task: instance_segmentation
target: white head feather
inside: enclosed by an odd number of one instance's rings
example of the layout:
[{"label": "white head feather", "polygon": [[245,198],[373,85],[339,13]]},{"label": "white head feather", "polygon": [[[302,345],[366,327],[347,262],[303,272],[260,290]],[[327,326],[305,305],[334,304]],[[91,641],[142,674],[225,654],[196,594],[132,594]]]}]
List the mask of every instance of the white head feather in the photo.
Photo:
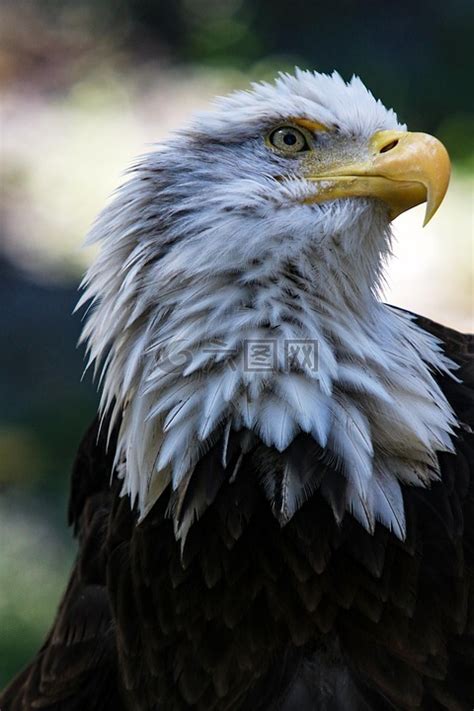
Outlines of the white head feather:
[{"label": "white head feather", "polygon": [[[83,334],[96,369],[102,367],[103,388],[102,407],[121,419],[117,456],[125,491],[144,516],[171,479],[175,488],[224,428],[249,428],[267,445],[283,451],[300,431],[309,433],[336,458],[349,482],[346,507],[371,531],[376,518],[403,538],[405,524],[400,482],[424,486],[439,475],[436,451],[450,450],[454,414],[431,374],[452,367],[434,338],[415,325],[409,316],[386,307],[378,298],[384,260],[390,249],[391,234],[386,207],[374,199],[354,198],[309,205],[302,202],[316,190],[287,159],[268,149],[263,138],[270,128],[295,115],[323,123],[338,133],[331,150],[363,152],[370,136],[379,129],[402,129],[394,113],[374,98],[357,77],[347,84],[337,73],[330,76],[296,70],[295,76],[281,74],[274,84],[261,83],[217,101],[214,111],[198,115],[191,125],[137,163],[129,180],[100,216],[89,239],[101,243],[101,253],[87,274],[82,302],[93,302]],[[272,341],[276,359],[272,372],[254,372],[243,366],[248,341]],[[319,368],[287,366],[284,343],[290,340],[318,343]]]}]

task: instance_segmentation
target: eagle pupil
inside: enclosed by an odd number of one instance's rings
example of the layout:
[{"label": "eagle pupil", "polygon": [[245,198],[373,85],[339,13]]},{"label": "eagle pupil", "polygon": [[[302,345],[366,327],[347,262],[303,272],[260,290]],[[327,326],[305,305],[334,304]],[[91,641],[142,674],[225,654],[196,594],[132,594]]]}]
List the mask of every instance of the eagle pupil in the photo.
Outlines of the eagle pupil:
[{"label": "eagle pupil", "polygon": [[290,146],[295,144],[297,140],[296,136],[292,133],[286,133],[284,136],[283,140],[286,145]]}]

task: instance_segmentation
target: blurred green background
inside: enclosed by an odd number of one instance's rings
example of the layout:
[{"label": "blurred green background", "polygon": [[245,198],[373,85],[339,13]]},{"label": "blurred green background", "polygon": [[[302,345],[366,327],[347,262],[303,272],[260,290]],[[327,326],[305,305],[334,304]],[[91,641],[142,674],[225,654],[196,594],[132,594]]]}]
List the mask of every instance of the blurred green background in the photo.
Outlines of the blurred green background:
[{"label": "blurred green background", "polygon": [[472,328],[473,265],[472,252],[474,149],[473,65],[472,40],[474,6],[470,0],[390,3],[346,0],[332,2],[231,0],[43,0],[39,1],[3,0],[0,9],[1,147],[0,320],[2,343],[0,350],[0,687],[22,666],[39,645],[51,621],[74,554],[74,545],[65,521],[69,471],[79,438],[95,411],[97,398],[88,376],[81,382],[82,354],[76,347],[81,319],[72,316],[79,279],[92,254],[79,248],[93,217],[120,180],[120,174],[133,157],[188,117],[191,110],[204,107],[212,96],[297,65],[322,71],[337,70],[348,79],[354,72],[413,129],[433,132],[445,142],[454,160],[453,180],[448,196],[436,219],[422,232],[420,207],[396,220],[397,244],[389,270],[387,299],[465,330]]}]

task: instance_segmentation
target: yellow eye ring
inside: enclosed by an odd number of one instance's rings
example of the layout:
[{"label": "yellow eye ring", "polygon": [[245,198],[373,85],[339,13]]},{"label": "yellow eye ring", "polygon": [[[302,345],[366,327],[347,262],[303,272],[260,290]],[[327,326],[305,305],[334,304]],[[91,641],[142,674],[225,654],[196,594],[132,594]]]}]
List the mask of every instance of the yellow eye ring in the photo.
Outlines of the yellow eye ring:
[{"label": "yellow eye ring", "polygon": [[300,129],[290,125],[286,125],[274,128],[268,136],[268,141],[271,146],[281,152],[288,154],[296,154],[310,149],[310,147],[306,133]]}]

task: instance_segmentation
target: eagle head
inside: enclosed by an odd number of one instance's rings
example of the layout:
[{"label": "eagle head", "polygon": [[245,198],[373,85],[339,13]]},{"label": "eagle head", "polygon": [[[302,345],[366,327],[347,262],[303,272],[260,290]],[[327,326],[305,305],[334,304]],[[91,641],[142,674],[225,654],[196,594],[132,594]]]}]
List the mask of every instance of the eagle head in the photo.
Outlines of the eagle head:
[{"label": "eagle head", "polygon": [[[384,260],[391,247],[390,221],[402,212],[426,200],[426,221],[431,218],[446,193],[451,165],[443,144],[427,134],[411,133],[354,77],[348,84],[336,73],[330,76],[297,70],[294,75],[281,74],[274,83],[261,83],[217,100],[212,110],[199,115],[131,168],[130,177],[95,223],[89,240],[100,242],[102,250],[86,276],[82,301],[92,303],[83,335],[91,361],[102,374],[102,413],[111,412],[111,423],[120,421],[116,465],[126,493],[137,503],[142,518],[164,491],[170,491],[176,534],[180,538],[213,497],[197,486],[185,516],[179,507],[201,460],[211,451],[219,451],[220,480],[231,482],[245,457],[254,457],[254,467],[276,516],[284,525],[318,486],[333,506],[331,470],[341,473],[345,483],[334,509],[339,518],[348,510],[371,532],[377,519],[403,538],[405,527],[400,483],[424,486],[439,475],[436,452],[450,449],[454,415],[432,376],[432,370],[451,368],[434,338],[417,327],[409,316],[383,305],[378,296]],[[296,473],[292,463],[299,447],[310,460]],[[285,496],[274,493],[285,482]]]}]

